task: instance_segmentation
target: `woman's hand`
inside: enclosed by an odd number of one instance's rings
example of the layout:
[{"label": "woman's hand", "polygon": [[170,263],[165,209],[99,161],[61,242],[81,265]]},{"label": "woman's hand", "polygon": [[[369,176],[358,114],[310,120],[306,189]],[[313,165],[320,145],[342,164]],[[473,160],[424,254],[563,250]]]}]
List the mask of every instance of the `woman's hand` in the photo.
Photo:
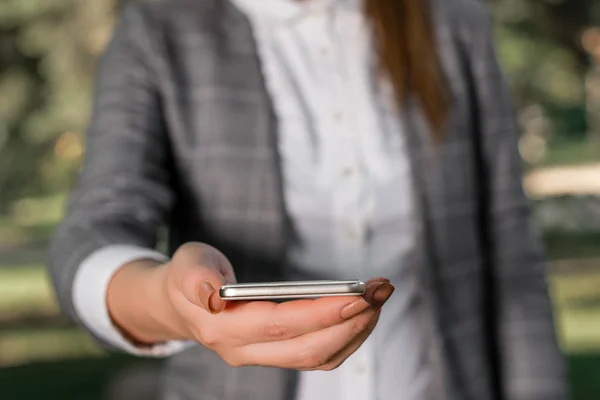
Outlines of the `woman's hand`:
[{"label": "woman's hand", "polygon": [[[151,318],[157,322],[155,327],[146,330],[150,335],[124,327],[130,335],[150,344],[152,336],[162,339],[189,339],[194,340],[213,350],[232,366],[256,365],[304,370],[330,370],[336,368],[358,349],[374,329],[382,306],[392,294],[394,287],[386,279],[378,279],[368,282],[366,296],[328,297],[312,300],[300,300],[278,303],[263,301],[243,301],[227,302],[219,297],[218,288],[225,283],[235,283],[234,271],[226,257],[217,250],[204,244],[191,243],[181,247],[168,264],[154,268],[148,288],[159,288],[149,292],[162,293],[152,301],[153,314]],[[111,310],[114,319],[119,324],[119,318]]]}]

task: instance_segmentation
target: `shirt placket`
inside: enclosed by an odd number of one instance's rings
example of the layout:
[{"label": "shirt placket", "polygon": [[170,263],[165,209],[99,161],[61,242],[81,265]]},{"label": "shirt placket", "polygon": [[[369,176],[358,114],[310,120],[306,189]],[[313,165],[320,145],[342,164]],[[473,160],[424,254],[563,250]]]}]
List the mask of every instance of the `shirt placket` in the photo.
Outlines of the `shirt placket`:
[{"label": "shirt placket", "polygon": [[358,130],[353,117],[354,111],[352,106],[353,102],[347,98],[349,92],[348,85],[352,83],[346,72],[344,63],[340,56],[339,47],[344,43],[337,43],[335,37],[329,36],[329,46],[322,49],[324,63],[327,67],[329,84],[327,113],[324,117],[328,126],[325,132],[329,139],[329,144],[325,148],[324,157],[330,157],[332,162],[327,163],[331,167],[333,204],[335,216],[335,241],[340,264],[344,269],[346,274],[351,273],[357,277],[361,271],[363,242],[366,235],[366,227],[364,215],[361,209],[361,199],[363,179],[356,150]]},{"label": "shirt placket", "polygon": [[[323,54],[331,72],[330,109],[329,123],[331,127],[326,133],[331,134],[334,141],[330,154],[338,160],[335,164],[335,186],[333,190],[333,199],[337,223],[335,236],[341,265],[347,273],[354,273],[356,278],[364,278],[365,244],[367,237],[367,223],[363,205],[365,201],[365,175],[361,168],[358,152],[359,135],[361,134],[356,116],[356,101],[348,96],[354,91],[349,88],[353,81],[349,75],[343,51],[339,51],[346,42],[334,36],[328,36],[331,41],[330,50],[324,50]],[[367,342],[343,364],[340,371],[342,379],[341,391],[343,400],[374,400],[373,349],[371,341]]]}]

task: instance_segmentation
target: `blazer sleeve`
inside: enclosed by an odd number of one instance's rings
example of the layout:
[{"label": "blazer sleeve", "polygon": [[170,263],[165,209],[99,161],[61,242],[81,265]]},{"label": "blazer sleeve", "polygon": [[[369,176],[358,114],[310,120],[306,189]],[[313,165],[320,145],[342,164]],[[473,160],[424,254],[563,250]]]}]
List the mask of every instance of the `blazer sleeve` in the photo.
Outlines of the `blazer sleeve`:
[{"label": "blazer sleeve", "polygon": [[497,59],[492,41],[492,24],[485,6],[472,5],[479,13],[469,35],[471,46],[470,61],[478,112],[479,131],[483,163],[485,171],[488,204],[487,208],[493,275],[496,291],[498,342],[503,388],[506,400],[563,400],[567,397],[565,379],[564,361],[557,343],[551,303],[548,294],[544,251],[531,219],[530,204],[522,187],[522,163],[518,149],[519,131],[508,88]]},{"label": "blazer sleeve", "polygon": [[154,249],[157,241],[157,233],[167,219],[173,202],[173,193],[171,187],[169,140],[164,131],[158,93],[152,71],[153,54],[149,32],[142,9],[137,5],[126,8],[113,38],[100,64],[92,118],[88,130],[84,165],[70,199],[65,219],[57,230],[50,246],[49,271],[62,309],[70,317],[81,324],[73,299],[73,284],[82,263],[99,250],[116,245],[144,249]]}]

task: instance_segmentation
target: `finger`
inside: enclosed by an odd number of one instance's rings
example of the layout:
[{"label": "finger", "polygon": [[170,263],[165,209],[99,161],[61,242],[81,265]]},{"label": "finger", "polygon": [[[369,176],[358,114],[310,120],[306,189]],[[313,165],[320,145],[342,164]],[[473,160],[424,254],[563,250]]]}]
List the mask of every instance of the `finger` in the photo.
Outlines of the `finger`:
[{"label": "finger", "polygon": [[214,314],[221,312],[225,307],[225,301],[218,296],[217,289],[226,282],[226,277],[230,280],[235,278],[231,265],[219,251],[210,246],[199,243],[188,243],[180,248],[174,256],[171,262],[175,281],[178,288],[186,299],[188,301]]},{"label": "finger", "polygon": [[[237,338],[236,345],[244,345],[248,344],[287,340],[336,325],[348,320],[361,313],[371,306],[364,298],[351,296],[342,297],[327,297],[314,300],[299,300],[276,304],[268,302],[250,302],[228,306],[227,312],[221,314],[218,321],[219,325],[227,329],[225,333],[230,337]],[[369,282],[367,286],[367,298],[379,307],[388,299],[380,295],[387,295],[394,288],[385,280],[375,280]],[[381,286],[385,290],[378,290]],[[373,300],[376,296],[378,301]]]},{"label": "finger", "polygon": [[[380,313],[379,311],[371,321],[369,326],[365,331],[359,335],[344,348],[331,358],[331,360],[325,364],[317,368],[307,369],[308,370],[323,370],[328,371],[337,368],[343,364],[347,358],[348,358],[358,350],[367,339],[373,331],[379,319]],[[390,283],[389,279],[385,278],[376,278],[368,281],[367,285],[370,289],[369,292],[372,299],[374,293],[378,293],[377,297],[382,306],[391,295],[391,293],[385,298],[381,298],[382,294],[382,290],[378,290],[381,286],[374,283]],[[384,287],[388,292],[389,290],[385,285]],[[380,310],[381,306],[378,307]]]},{"label": "finger", "polygon": [[340,366],[352,355],[361,347],[371,334],[376,326],[380,316],[380,312],[378,312],[375,318],[373,318],[369,327],[365,332],[356,337],[350,344],[341,350],[336,354],[325,364],[317,368],[307,369],[305,370],[318,370],[329,371],[337,368]]},{"label": "finger", "polygon": [[[368,336],[374,327],[373,321],[380,312],[370,308],[357,316],[343,323],[318,331],[288,340],[274,342],[253,344],[237,348],[232,360],[235,365],[258,365],[305,370],[319,369],[325,366],[339,353],[350,345],[356,339],[364,334]],[[231,362],[225,355],[225,360]]]},{"label": "finger", "polygon": [[260,343],[287,340],[343,323],[368,309],[372,306],[363,298],[359,296],[345,296],[343,297],[327,297],[314,300],[296,300],[283,303],[261,302],[233,303],[227,307],[226,311],[219,315],[215,323],[224,328],[223,333],[232,338],[238,339],[235,344],[239,346],[255,343]]},{"label": "finger", "polygon": [[[329,371],[339,367],[353,354],[357,351],[368,338],[373,331],[379,319],[380,313],[377,313],[376,317],[371,321],[371,326],[366,331],[355,338],[350,344],[333,356],[331,360],[322,366],[313,369]],[[383,294],[386,291],[390,291],[388,287],[382,287],[387,290],[377,290],[380,286],[378,285],[371,289],[371,296],[372,298],[375,292],[377,293],[377,300],[371,300],[377,303],[378,302],[382,305],[387,301],[393,292],[393,287],[389,295]],[[376,278],[371,280],[370,280],[368,284],[375,282],[389,283],[390,281],[385,278]]]},{"label": "finger", "polygon": [[386,279],[381,278],[382,280],[378,279],[372,280],[367,283],[367,288],[365,293],[363,296],[368,303],[375,309],[380,309],[383,305],[391,296],[395,290],[394,286]]}]

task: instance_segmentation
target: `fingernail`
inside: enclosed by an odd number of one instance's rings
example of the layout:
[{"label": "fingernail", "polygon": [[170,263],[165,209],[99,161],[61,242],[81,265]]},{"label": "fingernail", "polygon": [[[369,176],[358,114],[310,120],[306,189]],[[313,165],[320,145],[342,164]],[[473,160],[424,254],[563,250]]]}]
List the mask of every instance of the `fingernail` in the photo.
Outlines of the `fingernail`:
[{"label": "fingernail", "polygon": [[208,306],[209,304],[208,311],[212,314],[216,314],[220,313],[223,309],[223,307],[222,300],[220,303],[216,292],[210,295],[208,301]]},{"label": "fingernail", "polygon": [[212,299],[214,292],[215,294],[215,289],[210,282],[206,281],[202,283],[200,290],[199,297],[203,307],[208,311],[212,313],[213,311],[211,308],[211,297]]},{"label": "fingernail", "polygon": [[378,309],[382,307],[392,295],[395,289],[395,287],[389,283],[383,283],[376,288],[373,294],[373,308]]},{"label": "fingernail", "polygon": [[369,303],[363,299],[359,299],[348,305],[341,311],[341,319],[348,320],[361,313],[370,307]]},{"label": "fingernail", "polygon": [[383,284],[387,282],[372,280],[367,283],[367,286],[366,291],[363,297],[368,301],[366,302],[372,303],[374,292]]}]

